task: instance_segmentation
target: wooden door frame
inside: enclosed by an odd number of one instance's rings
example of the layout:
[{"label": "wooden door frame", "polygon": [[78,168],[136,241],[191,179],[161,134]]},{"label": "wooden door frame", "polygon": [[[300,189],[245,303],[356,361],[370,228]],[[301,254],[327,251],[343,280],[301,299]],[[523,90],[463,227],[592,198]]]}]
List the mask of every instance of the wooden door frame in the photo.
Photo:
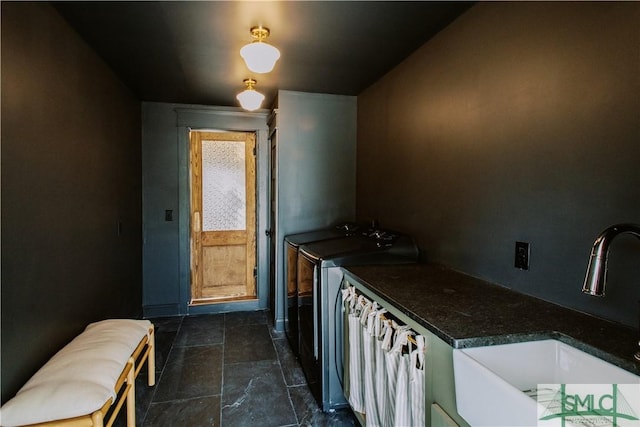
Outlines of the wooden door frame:
[{"label": "wooden door frame", "polygon": [[277,153],[277,127],[274,122],[274,126],[270,129],[268,141],[269,157],[268,190],[269,189],[268,225],[269,261],[269,293],[270,291],[269,305],[274,322],[279,305],[277,301],[278,294],[277,289],[277,241],[276,237],[277,233],[277,187],[272,184],[277,183],[277,165],[276,161]]},{"label": "wooden door frame", "polygon": [[[190,224],[190,264],[191,276],[189,304],[194,305],[207,304],[243,300],[259,300],[257,284],[256,239],[257,234],[256,211],[257,206],[256,193],[257,182],[256,167],[256,132],[246,131],[234,131],[217,132],[202,130],[191,130],[189,137],[189,162],[190,206],[189,210]],[[245,145],[245,176],[247,184],[252,181],[252,185],[246,185],[246,223],[245,230],[218,231],[202,232],[202,161],[202,140],[227,141],[243,141]],[[219,244],[229,244],[240,243],[246,246],[246,297],[212,298],[202,297],[201,288],[204,281],[203,276],[204,267],[201,263],[203,251],[201,247],[215,236]]]}]

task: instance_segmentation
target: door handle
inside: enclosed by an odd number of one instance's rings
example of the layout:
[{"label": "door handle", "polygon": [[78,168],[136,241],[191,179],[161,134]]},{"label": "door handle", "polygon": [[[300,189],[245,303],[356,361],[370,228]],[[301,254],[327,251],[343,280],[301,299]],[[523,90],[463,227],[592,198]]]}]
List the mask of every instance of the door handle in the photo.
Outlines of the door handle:
[{"label": "door handle", "polygon": [[270,229],[266,229],[265,231],[265,235],[268,237],[272,237],[272,231]]}]

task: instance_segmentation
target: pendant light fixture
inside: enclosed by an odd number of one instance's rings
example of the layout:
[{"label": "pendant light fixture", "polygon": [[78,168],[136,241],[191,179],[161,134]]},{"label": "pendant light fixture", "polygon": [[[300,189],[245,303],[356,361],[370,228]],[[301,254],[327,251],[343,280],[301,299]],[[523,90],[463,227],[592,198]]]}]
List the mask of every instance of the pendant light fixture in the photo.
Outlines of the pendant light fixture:
[{"label": "pendant light fixture", "polygon": [[257,81],[253,79],[246,79],[242,81],[246,84],[246,89],[242,92],[237,95],[236,97],[239,101],[242,108],[249,111],[253,111],[259,108],[265,96],[254,89],[254,85],[256,85]]},{"label": "pendant light fixture", "polygon": [[252,36],[255,40],[241,48],[240,53],[248,68],[255,73],[267,73],[273,70],[276,62],[280,58],[280,53],[278,49],[263,41],[270,35],[270,29],[260,26],[258,27],[252,27],[250,30]]}]

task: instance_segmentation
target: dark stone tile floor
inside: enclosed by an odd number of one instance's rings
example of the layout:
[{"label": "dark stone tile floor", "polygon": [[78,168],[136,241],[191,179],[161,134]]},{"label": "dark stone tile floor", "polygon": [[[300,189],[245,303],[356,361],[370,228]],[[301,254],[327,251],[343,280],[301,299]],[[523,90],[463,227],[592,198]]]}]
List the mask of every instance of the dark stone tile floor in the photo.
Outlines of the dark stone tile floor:
[{"label": "dark stone tile floor", "polygon": [[[358,422],[349,409],[324,414],[318,407],[306,384],[304,375],[283,334],[274,331],[266,311],[255,311],[207,315],[150,319],[156,327],[156,385],[148,388],[146,370],[141,371],[136,382],[136,424],[143,427],[170,426],[182,427],[217,426],[229,427],[244,426],[276,427],[281,426],[358,426]],[[115,424],[119,427],[126,425],[122,411]]]}]

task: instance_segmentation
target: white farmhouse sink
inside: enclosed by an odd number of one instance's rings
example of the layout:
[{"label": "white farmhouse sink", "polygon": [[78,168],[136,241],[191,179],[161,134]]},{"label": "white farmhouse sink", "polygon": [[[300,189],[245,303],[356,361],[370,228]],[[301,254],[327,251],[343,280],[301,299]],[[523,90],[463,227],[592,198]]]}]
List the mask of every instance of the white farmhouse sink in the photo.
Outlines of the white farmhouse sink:
[{"label": "white farmhouse sink", "polygon": [[528,342],[453,350],[456,397],[458,413],[472,426],[539,426],[538,405],[536,399],[536,391],[539,384],[635,384],[632,398],[635,411],[639,416],[640,388],[640,377],[559,341],[553,340]]}]

